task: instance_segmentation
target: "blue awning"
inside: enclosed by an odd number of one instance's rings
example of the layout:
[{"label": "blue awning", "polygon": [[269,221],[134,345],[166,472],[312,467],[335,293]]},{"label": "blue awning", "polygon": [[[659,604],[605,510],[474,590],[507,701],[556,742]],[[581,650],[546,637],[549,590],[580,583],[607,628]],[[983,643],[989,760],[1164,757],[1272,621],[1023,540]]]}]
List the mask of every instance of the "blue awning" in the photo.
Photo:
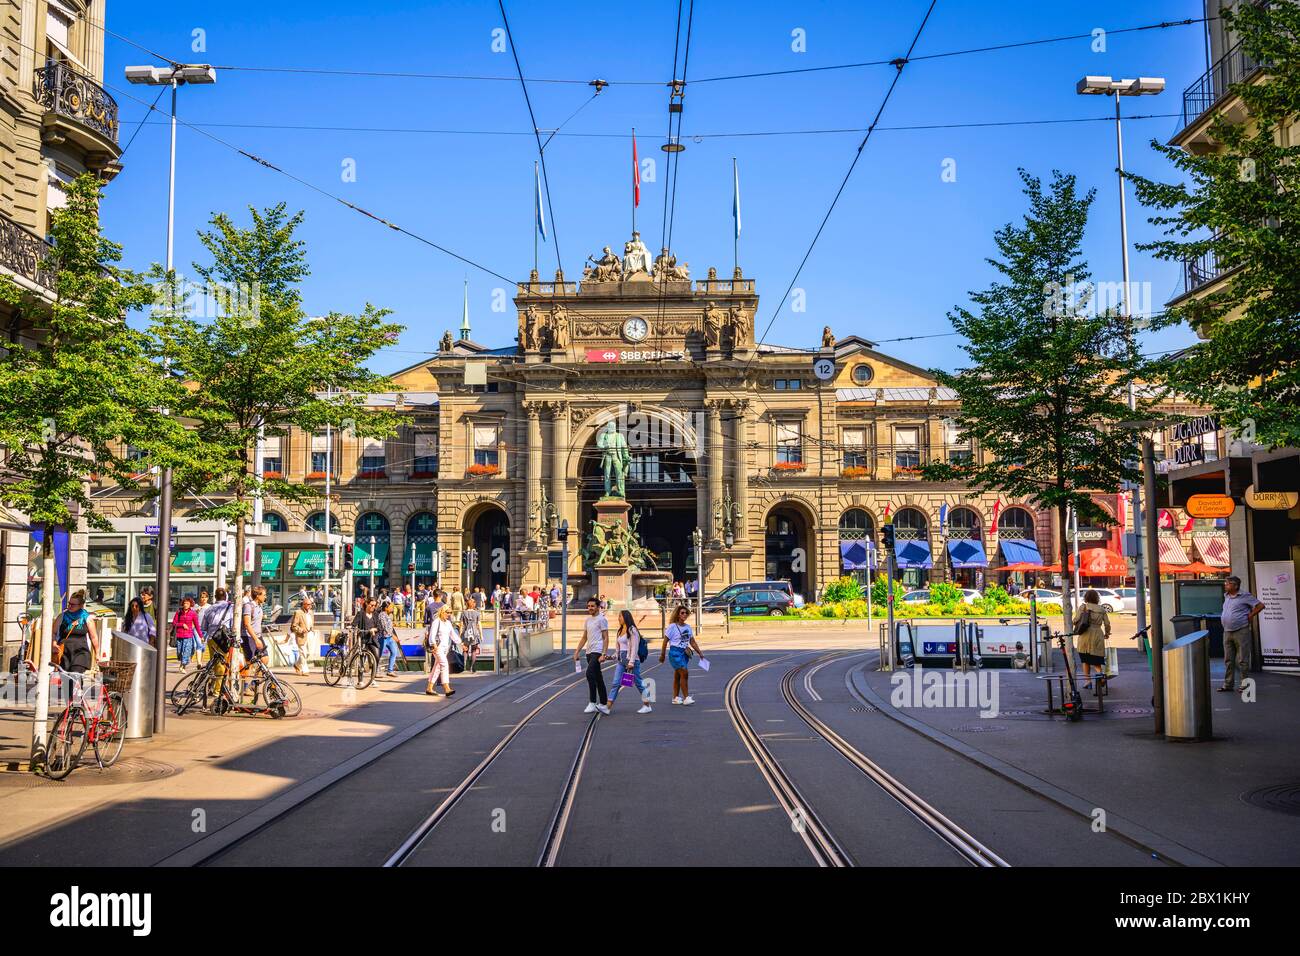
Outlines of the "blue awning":
[{"label": "blue awning", "polygon": [[1027,564],[1042,565],[1043,561],[1037,545],[1033,540],[1023,539],[1004,538],[999,540],[999,545],[1005,564]]},{"label": "blue awning", "polygon": [[842,566],[844,571],[870,570],[869,554],[875,550],[875,542],[864,540],[842,541],[840,543]]},{"label": "blue awning", "polygon": [[947,549],[950,561],[950,566],[955,569],[974,568],[984,568],[988,566],[987,558],[982,542],[965,539],[947,541]]},{"label": "blue awning", "polygon": [[899,568],[921,568],[928,569],[933,567],[930,545],[928,541],[908,540],[896,542],[896,563]]}]

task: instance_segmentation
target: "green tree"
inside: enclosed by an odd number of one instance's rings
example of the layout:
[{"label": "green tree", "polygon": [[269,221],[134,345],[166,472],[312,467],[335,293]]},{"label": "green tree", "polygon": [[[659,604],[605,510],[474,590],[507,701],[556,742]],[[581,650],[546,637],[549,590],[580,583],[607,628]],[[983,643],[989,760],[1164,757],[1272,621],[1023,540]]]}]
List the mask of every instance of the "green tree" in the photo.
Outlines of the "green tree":
[{"label": "green tree", "polygon": [[[1083,519],[1106,522],[1110,518],[1093,502],[1093,492],[1117,492],[1122,481],[1137,478],[1134,434],[1119,425],[1148,416],[1150,398],[1139,393],[1137,412],[1129,410],[1126,396],[1144,367],[1125,320],[1114,310],[1095,307],[1090,272],[1081,250],[1094,191],[1079,195],[1074,176],[1054,171],[1050,187],[1021,170],[1029,207],[1021,225],[1007,224],[994,234],[999,257],[987,260],[1001,276],[988,289],[970,294],[976,311],[960,307],[948,315],[955,329],[967,339],[963,347],[972,364],[954,373],[935,371],[940,382],[956,391],[962,406],[955,423],[962,437],[976,441],[984,457],[964,464],[934,463],[923,470],[930,480],[965,481],[982,490],[1023,497],[1057,513],[1060,566],[1067,567],[1066,514],[1072,505]],[[1068,614],[1070,597],[1068,584],[1064,596]]]},{"label": "green tree", "polygon": [[[196,517],[232,523],[236,529],[235,597],[241,594],[246,525],[258,499],[270,496],[288,502],[313,502],[322,496],[316,486],[256,475],[255,458],[259,436],[284,436],[294,428],[313,434],[327,425],[359,437],[385,437],[395,433],[396,415],[363,407],[366,394],[390,390],[390,380],[367,369],[365,363],[397,337],[402,327],[387,322],[388,311],[368,305],[357,315],[332,312],[321,318],[310,318],[303,309],[300,283],[309,273],[305,244],[295,236],[303,214],[288,215],[284,203],[262,210],[251,209],[251,225],[239,227],[225,214],[215,214],[200,238],[212,262],[193,267],[204,282],[203,294],[216,305],[213,316],[196,315],[190,298],[175,275],[160,276],[169,291],[154,317],[155,333],[170,364],[189,384],[181,409],[210,455],[201,467],[176,472],[178,491],[215,500],[191,511]],[[242,615],[235,614],[237,633]]]},{"label": "green tree", "polygon": [[[0,276],[0,299],[22,311],[36,326],[35,342],[29,347],[8,347],[0,358],[0,445],[4,453],[0,474],[0,501],[24,513],[45,535],[41,616],[36,661],[41,671],[33,738],[32,767],[43,765],[48,699],[48,657],[57,604],[53,549],[49,545],[56,529],[76,530],[80,518],[94,528],[109,529],[87,487],[93,474],[113,478],[124,487],[139,489],[149,462],[170,462],[190,448],[181,424],[160,411],[178,400],[179,390],[152,359],[148,337],[126,324],[127,313],[150,304],[154,291],[142,277],[118,266],[122,249],[102,236],[98,216],[101,182],[85,174],[69,185],[66,206],[51,213],[50,247],[43,263],[54,281],[52,302]],[[141,452],[144,460],[128,458],[127,447]]]},{"label": "green tree", "polygon": [[1152,145],[1185,177],[1183,183],[1165,184],[1131,174],[1139,201],[1159,211],[1150,221],[1164,229],[1165,238],[1138,246],[1174,262],[1212,256],[1221,272],[1233,271],[1229,281],[1208,294],[1186,298],[1164,311],[1163,322],[1191,324],[1205,340],[1163,362],[1163,374],[1178,391],[1213,408],[1228,428],[1267,446],[1300,445],[1300,147],[1286,131],[1300,114],[1300,4],[1280,3],[1270,5],[1242,4],[1223,10],[1224,23],[1240,36],[1245,51],[1257,62],[1268,64],[1268,82],[1233,86],[1247,107],[1248,117],[1239,124],[1216,112],[1208,133],[1220,149],[1199,156],[1155,141]]}]

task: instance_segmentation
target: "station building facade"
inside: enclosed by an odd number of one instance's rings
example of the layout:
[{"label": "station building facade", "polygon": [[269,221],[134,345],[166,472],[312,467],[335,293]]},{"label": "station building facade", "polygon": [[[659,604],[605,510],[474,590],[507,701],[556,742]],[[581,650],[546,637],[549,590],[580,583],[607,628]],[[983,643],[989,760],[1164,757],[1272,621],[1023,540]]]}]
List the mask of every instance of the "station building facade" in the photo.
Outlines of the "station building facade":
[{"label": "station building facade", "polygon": [[[808,324],[808,341],[794,346],[757,343],[754,324],[760,300],[752,277],[692,279],[658,262],[652,270],[589,269],[581,282],[531,279],[516,286],[517,341],[497,348],[472,341],[467,319],[458,339],[448,331],[431,357],[393,374],[392,393],[370,396],[367,403],[399,412],[398,434],[383,442],[338,432],[268,438],[261,452],[262,470],[321,486],[322,500],[315,508],[267,500],[256,567],[276,603],[321,579],[326,532],[354,543],[354,582],[393,586],[411,581],[486,587],[542,584],[559,577],[561,521],[571,528],[568,574],[579,595],[587,579],[579,551],[604,488],[596,436],[611,423],[627,437],[631,456],[625,491],[644,544],[677,581],[699,574],[693,537],[700,528],[704,591],[710,594],[734,582],[785,578],[809,600],[842,574],[867,575],[866,556],[887,521],[897,528],[902,580],[911,587],[946,579],[969,587],[1008,579],[999,569],[1013,563],[1055,563],[1054,516],[1029,502],[921,478],[924,463],[982,458],[983,448],[961,439],[952,422],[959,403],[929,372],[880,351],[870,339]],[[1120,525],[1085,529],[1081,547],[1119,551]],[[1116,522],[1129,517],[1114,494],[1097,499]],[[328,528],[323,507],[327,468],[332,471]],[[1052,575],[1030,572],[1017,579],[1052,583]],[[816,375],[816,362],[834,365],[828,380]],[[1120,583],[1122,573],[1097,582]]]}]

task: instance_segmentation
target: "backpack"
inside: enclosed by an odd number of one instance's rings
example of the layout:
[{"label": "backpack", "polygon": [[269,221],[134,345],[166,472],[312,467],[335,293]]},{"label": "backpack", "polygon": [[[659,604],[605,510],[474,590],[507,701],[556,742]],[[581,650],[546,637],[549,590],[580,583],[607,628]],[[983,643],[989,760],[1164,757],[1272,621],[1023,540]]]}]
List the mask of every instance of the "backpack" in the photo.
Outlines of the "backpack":
[{"label": "backpack", "polygon": [[645,638],[640,635],[638,630],[638,642],[637,657],[639,661],[643,663],[647,661],[649,654],[649,645]]}]

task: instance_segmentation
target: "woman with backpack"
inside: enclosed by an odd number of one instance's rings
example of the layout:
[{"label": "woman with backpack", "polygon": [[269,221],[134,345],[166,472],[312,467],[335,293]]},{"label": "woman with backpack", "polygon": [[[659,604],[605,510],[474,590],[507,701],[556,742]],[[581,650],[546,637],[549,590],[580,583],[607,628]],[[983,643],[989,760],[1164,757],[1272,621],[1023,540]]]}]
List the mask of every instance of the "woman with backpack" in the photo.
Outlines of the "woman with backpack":
[{"label": "woman with backpack", "polygon": [[426,690],[426,694],[433,695],[435,682],[440,682],[445,696],[452,696],[454,692],[450,685],[450,669],[448,654],[457,635],[450,618],[450,607],[442,603],[438,608],[436,615],[430,622],[426,637],[426,648],[431,658],[431,663]]},{"label": "woman with backpack", "polygon": [[666,629],[661,650],[660,663],[664,661],[666,655],[673,670],[673,704],[690,705],[694,704],[694,699],[689,695],[688,678],[688,668],[691,652],[703,656],[688,620],[691,613],[685,604],[677,606],[673,614],[672,621]]},{"label": "woman with backpack", "polygon": [[629,610],[624,609],[620,612],[618,629],[616,637],[618,659],[612,685],[608,695],[608,706],[612,709],[623,684],[624,673],[631,673],[633,684],[641,695],[642,706],[636,713],[645,714],[652,712],[652,708],[647,699],[647,689],[640,672],[641,664],[648,656],[648,644],[640,634]]},{"label": "woman with backpack", "polygon": [[1104,674],[1105,660],[1105,643],[1111,632],[1111,627],[1107,611],[1099,605],[1100,597],[1097,591],[1090,589],[1084,595],[1084,602],[1075,612],[1072,622],[1077,639],[1075,645],[1079,660],[1082,665],[1086,689],[1092,689],[1092,668],[1096,666],[1098,675]]}]

